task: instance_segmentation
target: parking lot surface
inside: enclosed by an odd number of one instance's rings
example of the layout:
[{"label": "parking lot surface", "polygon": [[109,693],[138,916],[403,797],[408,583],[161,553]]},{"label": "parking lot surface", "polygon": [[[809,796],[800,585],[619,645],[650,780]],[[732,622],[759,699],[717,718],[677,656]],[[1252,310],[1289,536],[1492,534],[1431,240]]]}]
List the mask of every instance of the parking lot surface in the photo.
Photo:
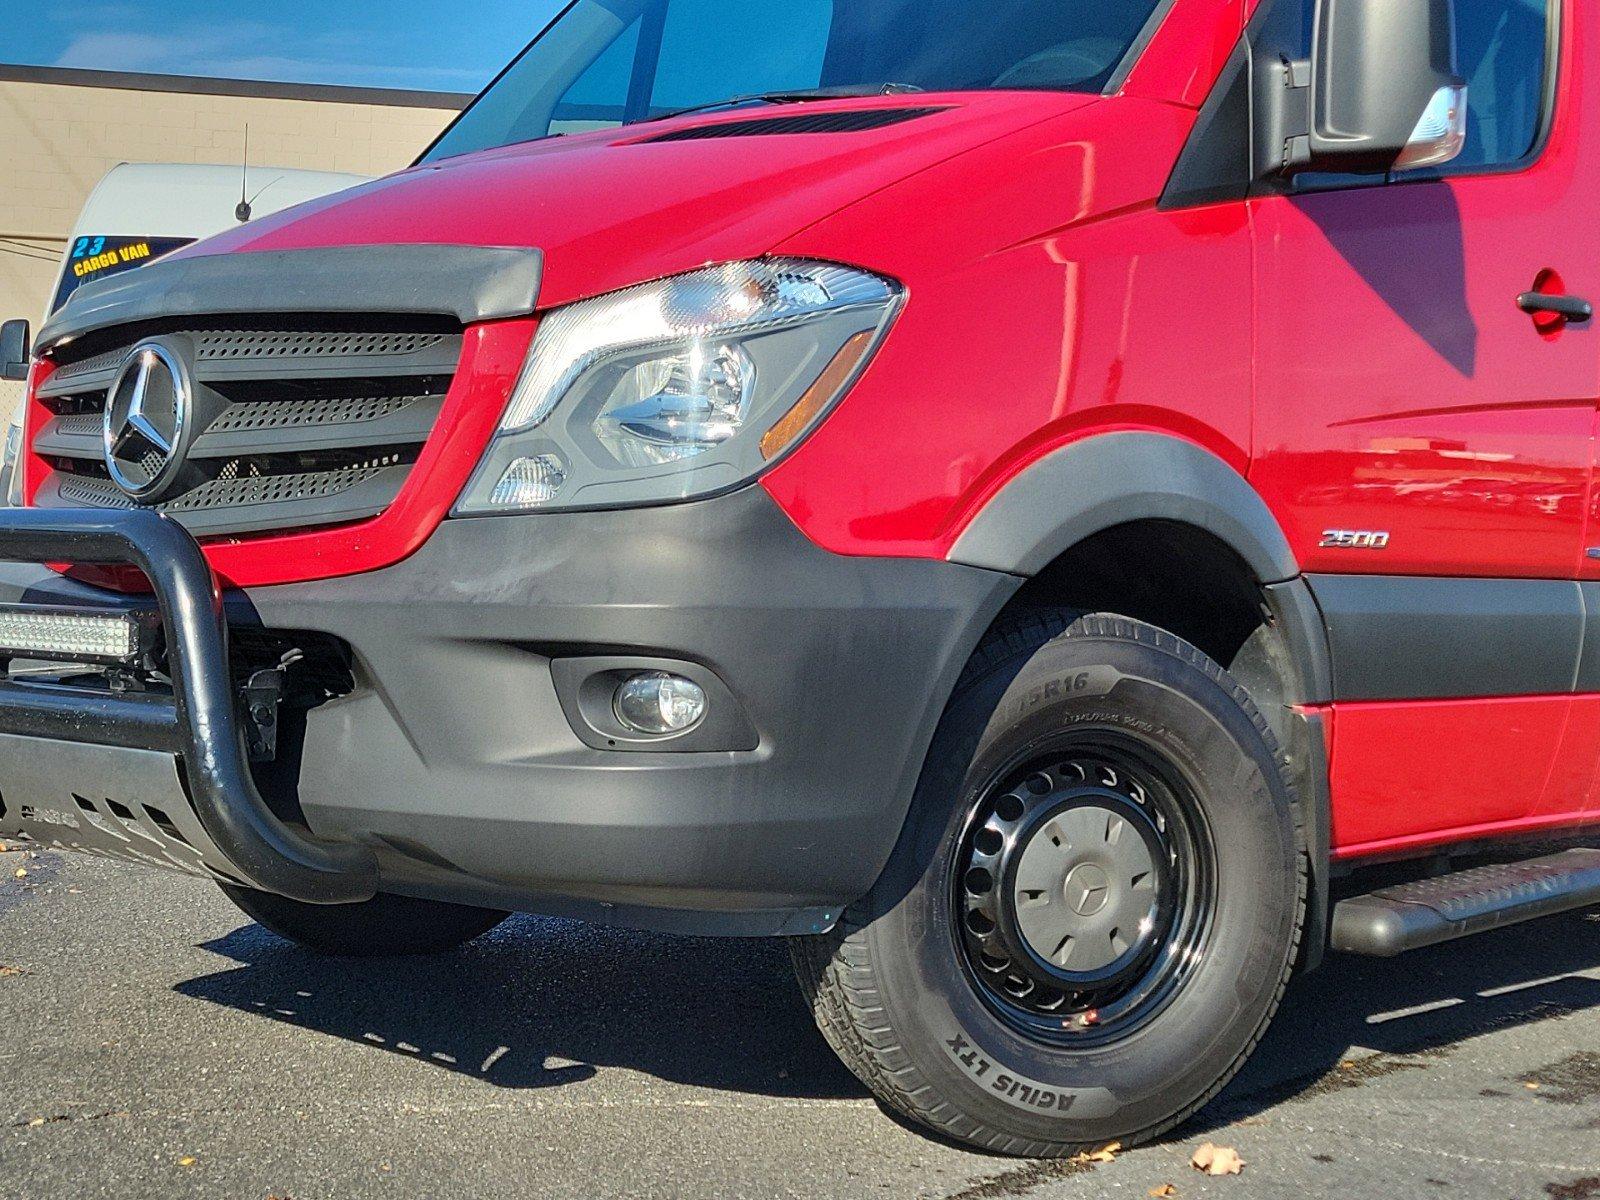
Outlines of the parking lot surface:
[{"label": "parking lot surface", "polygon": [[[365,1197],[923,1197],[995,1200],[1011,1197],[1418,1197],[1600,1200],[1600,913],[1581,913],[1388,962],[1338,958],[1294,987],[1258,1058],[1213,1106],[1169,1141],[1092,1163],[1030,1163],[973,1155],[896,1124],[831,1056],[800,1003],[781,944],[675,938],[521,917],[465,950],[435,959],[349,963],[319,959],[252,926],[210,885],[80,857],[0,853],[0,1197],[360,1198]],[[1248,1164],[1241,1175],[1209,1180],[1188,1165],[1203,1141],[1236,1148]]]}]

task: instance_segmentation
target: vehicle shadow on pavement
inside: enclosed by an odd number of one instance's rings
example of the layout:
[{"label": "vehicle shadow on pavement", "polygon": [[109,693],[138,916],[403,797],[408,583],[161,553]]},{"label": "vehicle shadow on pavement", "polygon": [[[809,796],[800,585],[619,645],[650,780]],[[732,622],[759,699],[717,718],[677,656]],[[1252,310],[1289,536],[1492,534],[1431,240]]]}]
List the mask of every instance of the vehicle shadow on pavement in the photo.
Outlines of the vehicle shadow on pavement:
[{"label": "vehicle shadow on pavement", "polygon": [[174,989],[184,995],[344,1039],[512,1089],[546,1088],[588,1080],[604,1067],[622,1067],[685,1084],[775,1097],[857,1099],[868,1094],[826,1047],[803,1004],[782,943],[770,940],[694,939],[588,926],[574,922],[517,916],[480,940],[450,954],[414,959],[341,960],[319,957],[250,924],[201,948],[238,961],[241,967],[181,982]]},{"label": "vehicle shadow on pavement", "polygon": [[[544,1088],[588,1080],[604,1067],[620,1067],[691,1085],[777,1097],[864,1098],[867,1094],[822,1041],[800,999],[781,942],[683,938],[520,916],[461,951],[429,958],[348,961],[318,957],[249,924],[202,948],[238,961],[241,967],[179,983],[181,994],[404,1056],[506,1088]],[[1459,1043],[1510,1026],[1560,1019],[1600,1005],[1600,981],[1577,973],[1600,971],[1600,913],[1577,913],[1390,960],[1332,956],[1320,971],[1296,982],[1257,1054],[1237,1079],[1177,1137],[1235,1122],[1279,1104],[1368,1083],[1399,1070],[1423,1070]]]},{"label": "vehicle shadow on pavement", "polygon": [[1578,973],[1600,971],[1600,912],[1590,911],[1535,922],[1387,960],[1331,955],[1320,970],[1293,983],[1277,1018],[1249,1065],[1219,1097],[1180,1132],[1183,1136],[1240,1120],[1281,1103],[1360,1086],[1399,1071],[1423,1070],[1463,1042],[1506,1028],[1560,1020],[1600,1006],[1600,981]]}]

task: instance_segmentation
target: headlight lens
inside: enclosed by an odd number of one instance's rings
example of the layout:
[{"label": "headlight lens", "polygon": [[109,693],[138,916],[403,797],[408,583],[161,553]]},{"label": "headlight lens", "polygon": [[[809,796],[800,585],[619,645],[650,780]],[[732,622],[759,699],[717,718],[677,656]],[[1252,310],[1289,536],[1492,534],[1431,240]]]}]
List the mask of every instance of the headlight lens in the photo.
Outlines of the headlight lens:
[{"label": "headlight lens", "polygon": [[645,361],[625,373],[593,426],[601,443],[624,465],[639,467],[660,466],[683,461],[716,449],[741,432],[749,412],[756,382],[756,368],[749,355],[736,343],[709,348],[698,344],[673,354]]},{"label": "headlight lens", "polygon": [[900,307],[900,287],[872,274],[832,264],[776,259],[720,265],[559,309],[542,322],[496,438],[457,509],[458,514],[618,506],[686,499],[731,487],[751,477],[808,433],[861,372]]}]

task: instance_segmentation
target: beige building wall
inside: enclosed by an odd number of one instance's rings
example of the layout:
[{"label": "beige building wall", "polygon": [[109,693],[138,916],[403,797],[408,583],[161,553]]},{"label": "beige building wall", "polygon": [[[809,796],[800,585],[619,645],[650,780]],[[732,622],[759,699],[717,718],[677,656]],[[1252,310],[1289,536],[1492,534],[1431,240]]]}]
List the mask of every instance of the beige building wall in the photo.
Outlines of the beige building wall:
[{"label": "beige building wall", "polygon": [[[0,66],[0,319],[23,315],[37,324],[52,288],[66,240],[92,188],[110,169],[122,162],[241,164],[248,124],[251,160],[256,165],[383,175],[407,165],[440,131],[467,99],[459,95],[125,75],[104,72]],[[20,389],[0,382],[0,421]]]}]

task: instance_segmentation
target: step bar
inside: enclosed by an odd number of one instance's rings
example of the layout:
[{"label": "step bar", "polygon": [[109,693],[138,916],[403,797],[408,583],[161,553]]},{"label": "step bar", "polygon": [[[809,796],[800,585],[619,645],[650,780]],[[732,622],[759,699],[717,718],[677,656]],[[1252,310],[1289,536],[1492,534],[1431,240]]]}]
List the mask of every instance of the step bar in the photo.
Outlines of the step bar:
[{"label": "step bar", "polygon": [[1410,951],[1526,921],[1600,904],[1600,849],[1571,849],[1551,856],[1514,863],[1483,867],[1388,888],[1341,901],[1334,907],[1331,946],[1340,952],[1376,957],[1393,957]]}]

